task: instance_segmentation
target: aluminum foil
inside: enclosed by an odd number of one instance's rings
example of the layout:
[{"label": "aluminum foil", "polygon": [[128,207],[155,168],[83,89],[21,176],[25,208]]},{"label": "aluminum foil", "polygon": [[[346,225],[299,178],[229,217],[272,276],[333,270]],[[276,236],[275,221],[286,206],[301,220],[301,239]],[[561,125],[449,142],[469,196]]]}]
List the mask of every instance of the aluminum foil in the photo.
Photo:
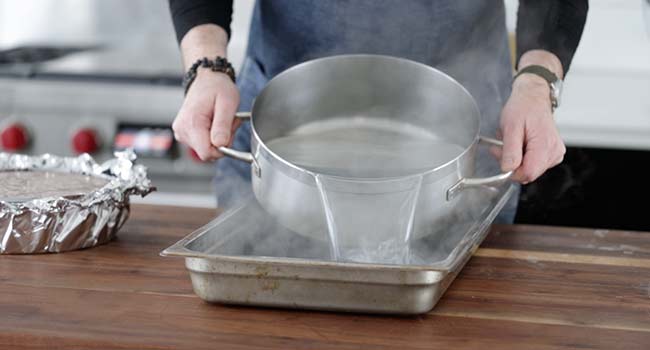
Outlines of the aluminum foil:
[{"label": "aluminum foil", "polygon": [[53,253],[91,247],[111,241],[129,216],[129,195],[144,196],[155,190],[147,176],[147,172],[145,166],[133,164],[137,155],[131,150],[116,152],[114,158],[98,165],[87,153],[76,157],[61,157],[48,154],[36,156],[0,153],[0,171],[43,171],[69,173],[93,176],[105,179],[107,184],[93,191],[81,194],[32,198],[33,199],[0,198],[0,254]]}]

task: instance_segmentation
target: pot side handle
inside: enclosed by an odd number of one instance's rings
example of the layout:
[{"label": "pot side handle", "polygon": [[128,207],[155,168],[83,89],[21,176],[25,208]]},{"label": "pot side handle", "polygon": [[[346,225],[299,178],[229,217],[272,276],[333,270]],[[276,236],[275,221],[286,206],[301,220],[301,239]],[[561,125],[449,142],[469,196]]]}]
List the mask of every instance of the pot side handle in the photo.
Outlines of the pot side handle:
[{"label": "pot side handle", "polygon": [[[261,171],[256,159],[255,158],[252,153],[248,152],[240,151],[224,146],[222,146],[217,149],[226,156],[245,162],[250,163],[254,174],[258,177],[261,177]],[[251,119],[251,112],[237,112],[235,115],[236,118],[243,119]]]},{"label": "pot side handle", "polygon": [[[487,186],[497,186],[506,182],[511,178],[513,171],[502,173],[494,176],[482,178],[462,178],[447,191],[447,200],[449,201],[456,197],[459,193],[465,189]],[[503,146],[503,142],[499,140],[482,136],[478,139],[480,143],[497,146]]]},{"label": "pot side handle", "polygon": [[[225,146],[222,146],[217,149],[225,155],[232,158],[250,163],[253,163],[255,160],[252,153],[235,150]],[[243,119],[250,119],[251,115],[251,112],[237,112],[235,115],[236,118]]]}]

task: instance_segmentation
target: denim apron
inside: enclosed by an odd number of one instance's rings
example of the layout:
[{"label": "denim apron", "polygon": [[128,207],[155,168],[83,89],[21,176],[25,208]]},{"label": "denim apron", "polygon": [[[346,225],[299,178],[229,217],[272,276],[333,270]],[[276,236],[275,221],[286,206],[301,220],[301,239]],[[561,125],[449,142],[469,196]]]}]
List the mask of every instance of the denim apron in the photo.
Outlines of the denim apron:
[{"label": "denim apron", "polygon": [[[500,111],[510,93],[512,74],[505,22],[505,11],[502,1],[448,0],[258,0],[252,18],[247,55],[237,80],[241,95],[240,111],[250,111],[254,99],[270,79],[286,69],[305,61],[330,55],[359,53],[388,55],[406,58],[432,66],[448,74],[465,86],[478,103],[481,113],[481,135],[494,137],[499,124]],[[251,193],[249,164],[224,157],[216,163],[215,187],[219,206],[227,206]],[[500,171],[497,163],[482,146],[478,157],[477,170],[484,174],[495,174]],[[235,134],[233,148],[250,151],[250,123],[244,123]],[[515,215],[518,195],[514,195],[497,219],[498,222],[511,222]]]}]

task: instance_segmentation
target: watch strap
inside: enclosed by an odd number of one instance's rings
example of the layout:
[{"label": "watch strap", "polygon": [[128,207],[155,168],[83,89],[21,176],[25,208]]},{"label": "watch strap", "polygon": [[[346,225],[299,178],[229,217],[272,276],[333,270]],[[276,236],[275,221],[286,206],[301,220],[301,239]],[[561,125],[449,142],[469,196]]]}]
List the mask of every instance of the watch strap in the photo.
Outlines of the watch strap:
[{"label": "watch strap", "polygon": [[553,111],[558,107],[559,101],[555,93],[556,86],[560,80],[557,75],[550,70],[543,66],[539,65],[529,65],[519,70],[515,76],[514,75],[513,81],[523,74],[533,74],[542,77],[549,85],[550,91],[551,106]]},{"label": "watch strap", "polygon": [[556,74],[551,71],[545,67],[540,65],[529,65],[519,70],[513,79],[517,79],[520,75],[528,73],[537,75],[541,77],[546,80],[550,84],[555,83],[559,79]]}]

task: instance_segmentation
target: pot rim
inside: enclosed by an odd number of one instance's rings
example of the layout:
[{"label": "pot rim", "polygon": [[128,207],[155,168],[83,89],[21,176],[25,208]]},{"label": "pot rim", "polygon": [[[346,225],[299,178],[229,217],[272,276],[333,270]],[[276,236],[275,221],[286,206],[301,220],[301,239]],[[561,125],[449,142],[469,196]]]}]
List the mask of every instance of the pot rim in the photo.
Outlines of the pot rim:
[{"label": "pot rim", "polygon": [[386,177],[351,177],[323,174],[309,170],[294,164],[281,157],[272,151],[261,138],[258,134],[254,125],[255,116],[256,98],[253,102],[250,114],[251,135],[256,139],[257,148],[254,153],[258,153],[260,148],[271,157],[274,162],[277,161],[289,170],[308,175],[314,179],[317,175],[324,176],[339,181],[344,181],[370,183],[376,183],[402,180],[414,177],[421,177],[425,178],[429,175],[437,172],[455,163],[466,155],[478,142],[480,138],[481,118],[481,113],[475,99],[463,85],[446,73],[431,66],[415,61],[409,59],[386,55],[366,54],[344,54],[323,57],[303,62],[289,68],[278,74],[270,80],[258,95],[272,87],[273,83],[290,72],[302,69],[305,67],[325,61],[347,58],[360,59],[368,58],[373,59],[384,59],[416,65],[429,71],[438,74],[449,82],[458,87],[470,98],[476,118],[477,126],[477,130],[471,142],[465,146],[463,151],[453,158],[446,162],[429,170],[417,172],[405,175]]}]

